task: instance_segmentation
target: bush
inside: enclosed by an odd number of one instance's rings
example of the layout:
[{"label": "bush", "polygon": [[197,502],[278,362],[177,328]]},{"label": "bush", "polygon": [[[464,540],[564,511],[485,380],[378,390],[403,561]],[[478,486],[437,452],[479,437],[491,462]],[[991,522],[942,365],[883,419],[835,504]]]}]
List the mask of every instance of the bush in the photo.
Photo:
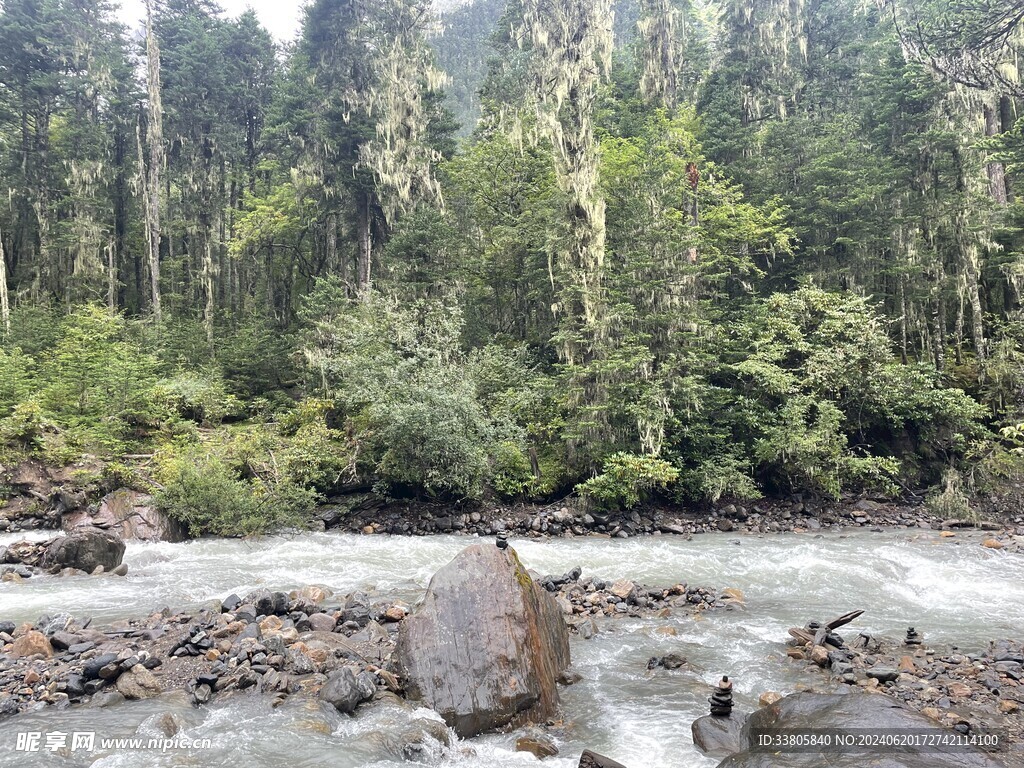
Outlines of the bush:
[{"label": "bush", "polygon": [[619,452],[605,459],[602,473],[576,486],[576,490],[589,502],[603,509],[632,509],[655,488],[664,488],[678,479],[680,471],[664,460],[646,456],[640,456]]},{"label": "bush", "polygon": [[241,402],[226,390],[223,379],[217,374],[211,373],[198,374],[183,372],[175,376],[161,381],[156,384],[153,395],[155,402],[181,417],[206,426],[216,426],[229,417],[235,418],[242,415],[243,409]]},{"label": "bush", "polygon": [[522,495],[534,486],[536,479],[530,461],[520,446],[510,441],[502,441],[495,446],[491,460],[490,484],[496,493],[505,497],[517,497]]},{"label": "bush", "polygon": [[157,506],[169,515],[185,524],[193,535],[213,534],[226,536],[259,534],[301,525],[315,503],[314,492],[289,483],[260,480],[249,482],[242,480],[223,458],[197,450],[184,449],[174,454],[158,456],[158,476],[162,486],[155,495]]},{"label": "bush", "polygon": [[949,469],[944,475],[941,490],[935,489],[926,497],[925,506],[931,513],[943,519],[964,519],[973,520],[977,519],[977,515],[971,508],[969,499],[963,488],[963,481],[960,473],[953,469]]},{"label": "bush", "polygon": [[432,496],[479,497],[488,475],[488,449],[492,440],[490,424],[468,390],[454,391],[432,388],[416,388],[403,401],[375,405],[368,410],[368,438],[369,454],[374,460],[373,472],[378,482],[390,490],[411,491]]}]

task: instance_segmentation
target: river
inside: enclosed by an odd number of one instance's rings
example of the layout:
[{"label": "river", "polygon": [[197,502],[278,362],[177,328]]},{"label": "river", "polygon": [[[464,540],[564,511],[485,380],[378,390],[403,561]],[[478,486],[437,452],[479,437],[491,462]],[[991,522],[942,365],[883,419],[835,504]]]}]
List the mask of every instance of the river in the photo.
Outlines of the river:
[{"label": "river", "polygon": [[[764,690],[791,692],[797,685],[821,682],[820,676],[784,659],[786,628],[864,608],[867,613],[844,631],[897,635],[913,624],[931,641],[955,642],[969,652],[996,638],[1017,636],[1024,625],[1024,557],[981,548],[978,537],[964,533],[948,540],[931,531],[858,531],[849,534],[705,535],[689,540],[665,536],[612,540],[597,538],[512,541],[525,565],[539,573],[560,574],[579,564],[585,573],[609,579],[626,578],[651,585],[688,584],[742,589],[747,605],[692,618],[606,620],[594,639],[573,641],[574,664],[584,681],[562,691],[565,727],[559,731],[560,756],[542,762],[552,768],[574,768],[581,750],[588,747],[636,768],[704,768],[716,765],[692,748],[689,723],[706,712],[709,686],[725,673],[735,681],[737,708],[751,710]],[[97,768],[171,766],[398,768],[413,765],[394,756],[394,734],[402,725],[433,714],[393,705],[364,707],[355,718],[341,716],[297,695],[275,710],[263,699],[241,695],[195,710],[176,694],[150,701],[26,714],[0,722],[0,767],[91,766]],[[271,537],[252,541],[210,539],[178,544],[128,544],[128,577],[34,577],[18,584],[0,584],[0,619],[21,622],[61,610],[103,622],[215,600],[261,586],[286,591],[307,584],[324,585],[339,593],[370,587],[397,597],[416,599],[433,573],[470,541],[462,536],[412,538],[321,533]],[[210,740],[209,748],[167,750],[113,748],[63,757],[14,751],[16,732],[90,731],[99,739],[155,735],[152,719],[171,710],[186,720],[185,737]],[[418,764],[473,768],[507,768],[542,764],[530,755],[514,752],[516,733],[482,736],[459,744],[457,753],[435,754]],[[646,659],[672,651],[687,657],[690,665],[679,671],[647,671]],[[676,628],[676,636],[654,632],[665,624]],[[3,536],[0,545],[20,537]]]}]

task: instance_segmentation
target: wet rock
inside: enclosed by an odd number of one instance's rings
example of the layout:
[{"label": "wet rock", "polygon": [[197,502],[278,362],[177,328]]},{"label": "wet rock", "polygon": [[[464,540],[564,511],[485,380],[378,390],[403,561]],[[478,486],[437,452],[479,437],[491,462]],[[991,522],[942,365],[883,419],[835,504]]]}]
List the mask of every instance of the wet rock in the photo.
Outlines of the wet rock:
[{"label": "wet rock", "polygon": [[111,570],[121,564],[125,550],[125,543],[115,536],[99,531],[88,530],[73,533],[55,540],[48,545],[41,559],[41,565],[45,568],[73,568],[90,573],[100,566],[107,570]]},{"label": "wet rock", "polygon": [[691,725],[691,729],[694,745],[705,754],[714,758],[723,758],[744,748],[745,744],[742,732],[746,717],[737,712],[727,716],[720,716],[706,715],[695,720]]},{"label": "wet rock", "polygon": [[147,699],[158,695],[162,692],[162,688],[154,675],[150,671],[140,664],[136,664],[117,678],[116,690],[127,699],[132,700]]},{"label": "wet rock", "polygon": [[106,653],[89,660],[84,664],[83,673],[87,680],[91,680],[99,678],[101,669],[117,661],[117,654],[111,653]]},{"label": "wet rock", "polygon": [[898,733],[919,732],[923,729],[939,732],[934,721],[895,702],[887,696],[853,693],[845,695],[798,693],[786,697],[772,705],[759,709],[748,718],[743,730],[744,750],[725,759],[717,768],[820,768],[823,764],[835,768],[862,768],[868,764],[877,768],[1002,768],[1003,764],[995,758],[979,750],[960,745],[927,744],[920,752],[908,750],[894,753],[891,749],[875,752],[833,750],[827,753],[815,751],[785,751],[781,756],[772,749],[757,748],[760,736],[784,731],[805,732],[813,730],[862,730],[866,733]]},{"label": "wet rock", "polygon": [[679,654],[674,653],[670,653],[662,657],[654,657],[649,660],[647,665],[648,669],[653,669],[659,667],[669,670],[674,670],[682,667],[687,664],[687,659]]},{"label": "wet rock", "polygon": [[351,714],[362,703],[372,698],[376,690],[376,685],[371,676],[366,673],[362,673],[357,677],[349,667],[345,667],[331,674],[319,693],[319,698],[335,707],[339,711],[346,714]]},{"label": "wet rock", "polygon": [[556,756],[559,752],[558,748],[551,739],[541,735],[535,736],[526,736],[518,738],[516,742],[516,751],[529,753],[540,759],[548,757]]},{"label": "wet rock", "polygon": [[242,599],[236,594],[231,594],[222,601],[221,608],[222,613],[232,613],[242,605]]},{"label": "wet rock", "polygon": [[80,635],[60,631],[53,634],[50,638],[50,642],[54,649],[63,651],[68,649],[73,646],[81,643],[83,639]]},{"label": "wet rock", "polygon": [[623,764],[602,755],[593,752],[589,750],[584,750],[579,760],[578,768],[627,768]]},{"label": "wet rock", "polygon": [[894,669],[880,667],[866,670],[866,675],[870,678],[877,679],[880,683],[891,682],[895,682],[899,677],[899,671]]},{"label": "wet rock", "polygon": [[557,675],[570,664],[567,628],[555,600],[528,576],[513,549],[502,550],[490,543],[471,545],[433,576],[423,601],[402,624],[394,657],[410,698],[423,700],[464,738],[510,724],[545,721],[556,715],[558,703]]},{"label": "wet rock", "polygon": [[308,616],[307,622],[311,631],[320,632],[332,632],[336,625],[336,619],[330,615],[322,613],[318,613]]}]

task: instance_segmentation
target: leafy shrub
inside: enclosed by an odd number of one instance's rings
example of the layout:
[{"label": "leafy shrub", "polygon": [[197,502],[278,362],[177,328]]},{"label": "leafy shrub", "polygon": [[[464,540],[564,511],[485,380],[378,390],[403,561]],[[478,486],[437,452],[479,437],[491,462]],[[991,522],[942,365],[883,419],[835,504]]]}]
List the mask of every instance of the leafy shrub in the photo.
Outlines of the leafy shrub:
[{"label": "leafy shrub", "polygon": [[238,399],[227,391],[222,378],[214,373],[199,374],[183,372],[173,377],[159,381],[154,388],[154,399],[168,410],[183,418],[208,426],[218,425],[227,418],[240,416],[243,411],[242,405]]},{"label": "leafy shrub", "polygon": [[588,501],[604,509],[632,509],[653,490],[659,487],[663,488],[679,479],[679,470],[664,460],[620,452],[610,456],[604,461],[603,472],[576,486],[576,490]]},{"label": "leafy shrub", "polygon": [[480,495],[489,470],[487,449],[491,442],[490,424],[468,390],[453,391],[431,388],[418,388],[402,401],[376,405],[369,409],[369,449],[375,463],[373,469],[378,482],[391,489],[410,489],[432,496],[476,497]]},{"label": "leafy shrub", "polygon": [[759,498],[761,494],[756,484],[749,474],[750,466],[734,455],[720,455],[701,462],[692,474],[700,496],[714,503],[724,496],[740,499],[752,499]]},{"label": "leafy shrub", "polygon": [[500,495],[506,497],[516,497],[525,493],[534,486],[536,479],[530,462],[527,456],[519,445],[511,441],[501,441],[495,447],[491,459],[490,486]]},{"label": "leafy shrub", "polygon": [[311,510],[315,500],[313,492],[290,483],[270,482],[260,479],[250,482],[243,481],[223,458],[198,450],[183,450],[158,457],[158,477],[162,486],[155,495],[157,505],[169,515],[185,524],[193,535],[209,534],[230,536],[259,534],[300,525]]},{"label": "leafy shrub", "polygon": [[41,395],[43,407],[66,431],[69,440],[85,448],[109,454],[123,451],[127,439],[160,421],[164,415],[152,396],[158,362],[154,357],[144,351],[123,317],[96,305],[83,305],[68,316],[61,327],[61,335],[54,349],[43,358],[40,377],[44,382]]}]

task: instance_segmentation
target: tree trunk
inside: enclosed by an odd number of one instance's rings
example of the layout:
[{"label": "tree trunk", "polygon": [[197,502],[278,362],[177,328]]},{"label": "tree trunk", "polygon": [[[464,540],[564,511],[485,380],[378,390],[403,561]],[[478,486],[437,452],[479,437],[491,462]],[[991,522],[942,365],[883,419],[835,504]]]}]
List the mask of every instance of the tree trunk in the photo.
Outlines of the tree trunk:
[{"label": "tree trunk", "polygon": [[10,335],[10,312],[9,297],[7,281],[7,274],[6,253],[3,245],[2,232],[0,232],[0,323],[2,323],[4,335],[5,337]]},{"label": "tree trunk", "polygon": [[152,0],[146,0],[147,19],[146,30],[148,84],[148,108],[147,139],[149,146],[149,166],[146,175],[146,199],[145,203],[148,244],[148,262],[151,285],[151,309],[154,320],[158,326],[162,323],[162,311],[160,289],[160,218],[159,203],[160,175],[163,163],[162,111],[160,87],[160,56],[158,44],[152,27]]},{"label": "tree trunk", "polygon": [[[990,196],[997,205],[1005,206],[1008,202],[1008,193],[1006,182],[1005,168],[1003,162],[994,161],[987,163],[987,170]],[[985,123],[985,133],[988,138],[997,135],[1001,132],[1001,123],[998,105],[985,103],[983,108]]]},{"label": "tree trunk", "polygon": [[357,295],[364,301],[369,300],[371,280],[372,247],[371,226],[371,194],[367,192],[360,197],[357,213],[357,250],[356,279]]}]

